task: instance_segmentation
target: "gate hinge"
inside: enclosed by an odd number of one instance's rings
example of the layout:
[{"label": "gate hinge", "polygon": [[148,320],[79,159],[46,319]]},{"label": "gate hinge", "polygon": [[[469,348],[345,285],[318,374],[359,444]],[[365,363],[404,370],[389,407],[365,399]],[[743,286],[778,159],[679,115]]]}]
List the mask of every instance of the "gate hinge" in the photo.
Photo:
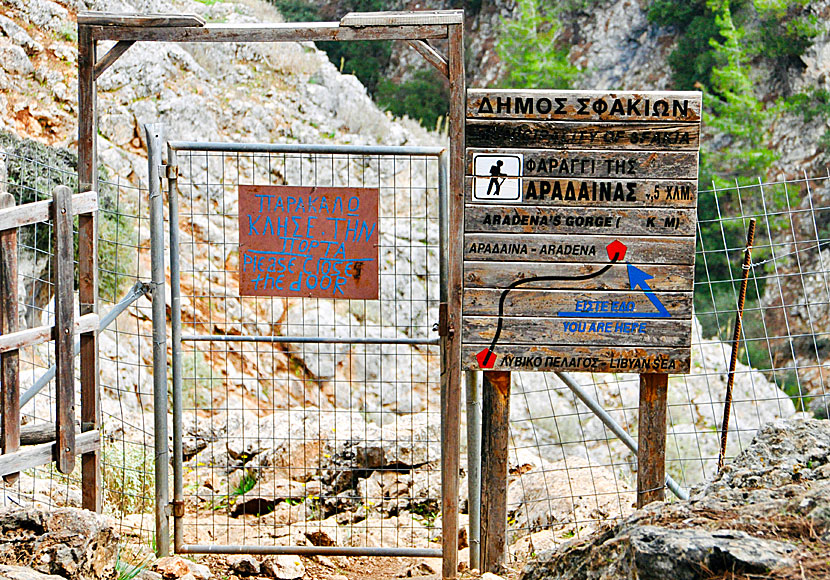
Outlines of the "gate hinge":
[{"label": "gate hinge", "polygon": [[170,502],[169,506],[172,508],[172,515],[177,518],[182,518],[185,514],[185,509],[184,501],[174,501],[176,500]]},{"label": "gate hinge", "polygon": [[178,165],[165,165],[166,171],[166,179],[178,179],[179,169]]},{"label": "gate hinge", "polygon": [[438,330],[439,336],[452,338],[456,332],[451,322],[448,312],[448,304],[442,302],[439,306],[439,315]]}]

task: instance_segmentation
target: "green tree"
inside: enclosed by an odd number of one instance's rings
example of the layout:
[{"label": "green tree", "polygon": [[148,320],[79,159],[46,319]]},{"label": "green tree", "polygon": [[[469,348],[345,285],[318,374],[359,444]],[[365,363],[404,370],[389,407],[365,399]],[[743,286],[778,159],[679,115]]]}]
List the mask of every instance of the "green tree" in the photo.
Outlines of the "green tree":
[{"label": "green tree", "polygon": [[557,45],[557,37],[561,29],[557,9],[540,0],[518,0],[517,14],[514,18],[502,21],[502,29],[496,44],[496,50],[506,69],[505,75],[500,84],[505,88],[570,88],[579,73],[579,69],[570,63],[568,58],[569,48]]},{"label": "green tree", "polygon": [[775,159],[773,152],[765,145],[770,116],[755,94],[753,84],[748,72],[747,58],[741,42],[745,35],[744,31],[736,27],[733,20],[729,0],[707,0],[707,7],[714,15],[720,38],[711,38],[709,42],[714,52],[715,64],[711,71],[709,86],[704,88],[706,95],[706,102],[711,111],[703,121],[726,139],[728,143],[718,142],[717,149],[706,148],[708,170],[719,178],[752,177],[763,175]]}]

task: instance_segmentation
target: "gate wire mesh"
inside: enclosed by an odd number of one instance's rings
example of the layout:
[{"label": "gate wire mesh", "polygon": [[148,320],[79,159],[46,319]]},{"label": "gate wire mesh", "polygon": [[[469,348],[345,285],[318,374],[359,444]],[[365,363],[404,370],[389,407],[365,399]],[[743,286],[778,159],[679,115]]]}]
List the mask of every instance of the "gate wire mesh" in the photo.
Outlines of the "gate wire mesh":
[{"label": "gate wire mesh", "polygon": [[[735,456],[750,443],[760,425],[803,412],[821,418],[828,418],[830,364],[830,177],[808,178],[772,183],[719,183],[699,194],[699,220],[696,262],[692,373],[670,377],[668,395],[667,472],[686,488],[710,479],[716,471],[733,329],[749,218],[758,219],[739,354],[730,419],[727,459]],[[576,536],[583,537],[603,523],[621,518],[635,509],[636,457],[554,374],[514,373],[511,403],[511,460],[508,499],[509,541],[513,557],[523,557]],[[577,373],[572,375],[634,438],[637,434],[639,376]]]},{"label": "gate wire mesh", "polygon": [[[185,545],[316,546],[439,548],[440,526],[440,358],[433,325],[438,321],[439,287],[438,156],[196,151],[177,145],[179,221],[180,247],[171,249],[179,256],[181,270],[183,444],[182,471],[185,508],[182,526]],[[238,187],[242,184],[350,187],[377,187],[380,191],[379,214],[380,300],[239,297],[238,262],[239,258]],[[234,338],[279,336],[420,339],[434,344],[316,344],[245,342]],[[230,341],[188,341],[188,335],[226,335]]]},{"label": "gate wire mesh", "polygon": [[[152,372],[149,300],[141,298],[120,315],[100,336],[100,381],[102,398],[102,476],[105,513],[114,517],[120,531],[138,552],[149,552],[154,502],[152,412]],[[122,181],[108,181],[102,168],[99,186],[99,312],[103,317],[129,290],[149,262],[149,228],[146,187]],[[0,132],[0,190],[13,194],[18,205],[51,198],[55,187],[62,184],[77,189],[77,158],[74,152],[48,147]],[[20,228],[18,232],[19,296],[19,323],[21,329],[54,323],[54,303],[52,277],[52,227],[49,221]],[[2,504],[6,506],[38,505],[49,509],[62,506],[81,506],[80,461],[76,470],[68,476],[60,474],[52,464],[28,470],[13,484],[4,484]],[[23,394],[54,364],[54,344],[50,342],[20,350],[20,389]],[[55,410],[54,380],[50,382],[21,409],[22,424],[53,423]],[[80,400],[79,386],[76,382],[76,402]],[[76,381],[80,378],[76,356]]]},{"label": "gate wire mesh", "polygon": [[[756,215],[758,224],[730,428],[728,458],[740,453],[763,422],[804,412],[823,418],[828,416],[828,347],[830,343],[830,177],[806,178],[777,183],[721,184],[700,193],[693,366],[691,375],[670,378],[668,471],[686,487],[714,475],[730,346],[726,341],[731,336],[747,219]],[[633,510],[635,458],[554,375],[513,373],[509,503],[511,553],[517,558],[590,531]],[[310,367],[290,366],[273,376],[288,377],[291,388],[264,405],[292,429],[292,441],[305,436],[305,446],[291,457],[292,476],[301,471],[294,459],[308,457],[348,482],[356,477],[380,503],[369,507],[370,532],[379,532],[377,506],[397,507],[396,487],[385,482],[402,475],[399,465],[364,478],[365,470],[351,475],[343,462],[326,465],[335,443],[370,462],[365,441],[409,443],[378,427],[378,421],[391,420],[400,435],[410,415],[395,413],[395,403],[429,404],[428,412],[437,414],[434,378],[424,373],[432,398],[395,398],[379,386],[408,384],[396,378],[422,355],[433,365],[435,353],[404,354],[411,362],[394,367],[394,347],[384,347],[383,368],[395,374],[395,380],[357,382],[342,370],[377,357],[378,347],[359,347],[357,355],[332,345],[277,348],[250,343],[191,343],[190,357],[231,355],[227,363],[189,372],[190,381],[225,393],[223,368],[234,369],[242,355],[291,361],[308,352]],[[100,358],[103,412],[105,512],[113,515],[135,550],[149,551],[153,515],[152,352],[149,299],[140,298],[102,334]],[[101,312],[106,313],[138,280],[149,280],[149,214],[145,184],[105,179],[101,182],[100,238]],[[0,134],[0,186],[14,195],[18,203],[50,198],[55,185],[76,186],[75,154],[21,142]],[[44,222],[19,231],[20,328],[47,323],[52,315],[50,224]],[[247,416],[255,427],[232,439],[194,403],[185,447],[201,476],[221,472],[192,459],[214,448],[220,461],[238,462],[222,450],[222,443],[253,445],[272,432],[260,428],[253,395],[260,384],[238,370],[244,381],[230,390],[240,402],[234,417]],[[80,504],[80,476],[65,477],[47,466],[24,473],[16,483],[3,486],[3,506],[34,504],[49,508]],[[576,378],[634,438],[637,433],[637,376],[574,374]],[[296,483],[285,493],[266,488],[272,498],[303,495],[282,501],[281,509],[307,541],[326,541],[315,533],[324,522],[306,520],[306,512],[352,498],[314,494],[310,478],[300,493]],[[235,518],[226,509],[201,509],[201,534],[227,538],[226,524],[237,533],[254,530],[265,544],[274,523],[249,514]],[[213,213],[194,210],[194,218],[214,240],[183,248],[182,253],[231,248],[231,242],[219,237],[224,188],[214,177]],[[21,390],[25,390],[54,362],[51,345],[21,352]],[[52,383],[23,409],[24,422],[53,421]],[[227,486],[212,490],[195,482],[186,489],[192,507],[228,499],[237,505]],[[217,288],[233,268],[200,258],[190,270]],[[200,308],[218,304],[205,320],[229,327],[223,316],[234,300],[219,301],[190,290]],[[320,335],[341,311],[328,304],[329,318],[314,319],[305,310],[299,326]],[[421,467],[411,473],[429,480],[431,498],[439,497],[438,472]],[[306,157],[290,184],[311,183],[314,164]],[[322,429],[316,420],[297,421],[309,412],[334,426],[333,437],[317,439]],[[413,207],[423,214],[428,235],[437,212],[414,199]],[[339,369],[329,381],[309,381],[309,370]],[[334,399],[367,406],[365,414],[328,404]],[[412,331],[428,332],[430,316],[413,316]],[[367,167],[365,177],[351,176],[349,185],[378,183]],[[394,265],[387,264],[383,280],[397,289]],[[383,242],[390,250],[422,247],[389,239]],[[428,437],[430,460],[437,458],[438,432]],[[368,434],[347,449],[344,433]],[[340,328],[370,332],[366,319]],[[424,284],[433,309],[438,282]],[[281,402],[302,400],[303,411],[287,409]],[[437,538],[441,526],[437,517],[428,537]],[[271,329],[263,310],[253,320]],[[361,532],[359,525],[344,522],[345,532]],[[262,177],[262,183],[283,183],[279,176]],[[435,515],[438,505],[427,505],[426,521]],[[404,227],[400,219],[391,218],[388,227]],[[394,530],[383,523],[384,542]],[[394,313],[389,308],[379,314],[389,321]],[[251,322],[238,330],[254,334]],[[189,194],[182,180],[183,206]],[[433,249],[435,236],[422,246]],[[348,303],[347,312],[363,305]],[[242,523],[258,519],[258,527]],[[427,260],[438,260],[430,249]]]}]

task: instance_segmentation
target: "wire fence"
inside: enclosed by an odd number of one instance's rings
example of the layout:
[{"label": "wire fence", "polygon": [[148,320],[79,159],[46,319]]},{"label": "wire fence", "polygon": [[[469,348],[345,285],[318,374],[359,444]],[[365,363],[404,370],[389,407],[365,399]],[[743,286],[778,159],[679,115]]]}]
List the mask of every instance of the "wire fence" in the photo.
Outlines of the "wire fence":
[{"label": "wire fence", "polygon": [[[439,404],[439,357],[434,346],[267,344],[222,341],[184,343],[184,472],[186,541],[211,543],[433,546],[440,539]],[[180,156],[183,320],[186,334],[430,336],[437,318],[437,209],[433,201],[435,160],[397,158],[387,169],[374,157],[194,154]],[[747,222],[758,219],[733,399],[727,458],[739,454],[763,423],[801,413],[827,418],[830,329],[830,176],[775,182],[718,184],[699,192],[692,373],[671,377],[669,385],[667,471],[686,489],[714,476]],[[587,533],[634,510],[637,457],[552,373],[513,373],[508,509],[510,552],[518,558]],[[381,218],[381,301],[239,298],[236,288],[235,186],[246,183],[380,186]],[[101,336],[105,511],[117,518],[129,542],[149,551],[153,519],[152,336],[149,298],[138,298]],[[104,179],[100,187],[101,314],[105,314],[136,282],[150,279],[149,214],[145,184]],[[54,185],[77,183],[72,157],[4,142],[2,186],[21,203],[50,197]],[[50,226],[47,222],[20,230],[21,328],[47,323],[52,315]],[[4,504],[80,505],[79,478],[44,468],[29,471],[4,489]],[[572,375],[636,440],[639,377],[622,374],[576,374]],[[21,352],[22,391],[35,382],[54,361],[48,346]],[[53,421],[54,402],[51,383],[22,410],[26,422]],[[466,486],[462,484],[462,527],[467,525]]]},{"label": "wire fence", "polygon": [[[152,379],[150,303],[145,297],[129,306],[100,336],[100,376],[102,411],[102,471],[104,487],[104,512],[114,517],[121,531],[140,552],[151,550],[154,495],[152,433]],[[99,185],[99,308],[102,319],[139,279],[149,261],[149,229],[146,189],[140,184],[102,179]],[[51,198],[53,189],[60,184],[77,189],[76,155],[67,151],[47,148],[29,141],[19,141],[4,135],[0,145],[0,190],[12,193],[18,205]],[[20,228],[18,232],[19,296],[20,329],[54,323],[52,226],[50,221]],[[76,470],[68,476],[60,474],[53,465],[28,470],[13,484],[4,485],[3,505],[81,506],[80,461]],[[28,399],[38,381],[46,384],[22,406],[21,417],[24,424],[54,423],[55,402],[54,381],[43,381],[54,361],[54,342],[23,349],[20,353],[20,391]],[[78,361],[76,357],[76,385],[79,380]],[[76,386],[76,400],[81,394]]]},{"label": "wire fence", "polygon": [[[174,194],[178,202],[180,246],[170,249],[180,263],[182,335],[182,411],[187,449],[172,461],[183,472],[183,540],[187,545],[322,546],[402,548],[431,548],[439,535],[434,525],[440,508],[440,363],[436,331],[439,298],[438,221],[439,156],[408,154],[245,152],[210,152],[177,149],[178,180]],[[274,219],[278,240],[291,240],[299,260],[301,243],[312,244],[312,238],[349,239],[346,228],[357,228],[356,218],[344,218],[348,195],[361,196],[360,190],[325,190],[312,188],[376,188],[380,191],[377,225],[380,300],[337,300],[325,298],[277,298],[244,295],[240,290],[240,185],[310,186],[306,200],[316,217],[315,235],[297,234]],[[297,202],[298,193],[273,191],[268,205]],[[252,342],[260,338],[302,337],[313,342]],[[356,344],[375,339],[401,342],[397,344]],[[337,227],[344,230],[330,238],[322,231]],[[325,276],[317,271],[320,287],[325,288]],[[210,335],[214,340],[187,338]]]}]

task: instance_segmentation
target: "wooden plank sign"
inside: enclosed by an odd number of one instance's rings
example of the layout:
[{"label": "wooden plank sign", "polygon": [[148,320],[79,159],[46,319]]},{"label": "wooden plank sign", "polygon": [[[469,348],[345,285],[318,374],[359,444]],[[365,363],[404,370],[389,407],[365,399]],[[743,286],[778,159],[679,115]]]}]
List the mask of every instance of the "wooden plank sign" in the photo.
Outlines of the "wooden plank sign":
[{"label": "wooden plank sign", "polygon": [[470,89],[467,102],[462,357],[464,370],[688,373],[690,360],[701,94],[697,92],[639,92]]},{"label": "wooden plank sign", "polygon": [[378,188],[301,187],[289,186],[239,185],[239,273],[240,295],[251,296],[302,297],[352,299],[377,299],[379,290]]}]

